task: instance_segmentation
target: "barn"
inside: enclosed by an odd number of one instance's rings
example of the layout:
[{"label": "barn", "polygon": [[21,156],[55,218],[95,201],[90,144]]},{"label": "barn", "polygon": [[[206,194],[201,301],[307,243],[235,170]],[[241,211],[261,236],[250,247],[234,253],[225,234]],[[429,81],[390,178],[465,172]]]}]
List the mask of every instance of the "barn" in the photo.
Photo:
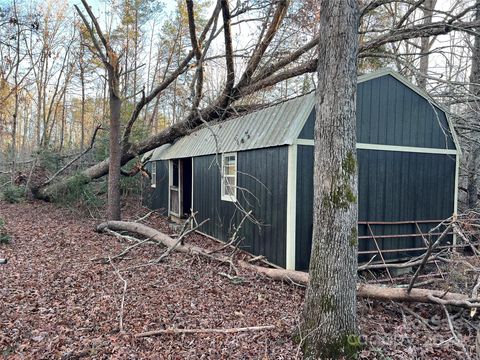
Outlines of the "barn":
[{"label": "barn", "polygon": [[[164,145],[147,154],[147,168],[152,174],[151,181],[144,192],[144,203],[152,209],[164,209],[165,214],[175,219],[183,218],[194,211],[198,221],[210,220],[200,228],[202,233],[222,241],[227,241],[235,231],[241,239],[240,247],[255,255],[263,255],[272,263],[289,269],[308,270],[312,237],[313,201],[313,157],[315,110],[315,94],[310,93],[233,119],[203,127],[171,144]],[[447,113],[424,92],[393,71],[386,69],[359,77],[357,99],[357,144],[359,191],[358,197],[359,215],[358,232],[359,262],[369,261],[373,255],[376,261],[392,261],[413,256],[425,245],[422,234],[457,211],[457,190],[460,149]],[[250,213],[239,229],[237,225]]]}]

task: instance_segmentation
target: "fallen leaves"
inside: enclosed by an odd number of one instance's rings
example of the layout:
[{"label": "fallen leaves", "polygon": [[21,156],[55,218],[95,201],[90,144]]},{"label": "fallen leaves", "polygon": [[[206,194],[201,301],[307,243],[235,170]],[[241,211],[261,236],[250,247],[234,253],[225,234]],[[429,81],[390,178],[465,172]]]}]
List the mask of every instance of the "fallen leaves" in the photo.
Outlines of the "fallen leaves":
[{"label": "fallen leaves", "polygon": [[[163,255],[165,248],[146,243],[131,249],[126,257],[116,262],[115,266],[128,284],[125,294],[123,318],[124,334],[119,331],[119,316],[124,290],[123,284],[111,265],[89,260],[94,258],[114,256],[132,244],[111,236],[94,233],[94,220],[44,202],[9,204],[0,201],[0,217],[5,218],[12,237],[12,243],[0,245],[0,257],[9,258],[8,265],[0,265],[0,354],[9,359],[111,359],[226,359],[295,359],[298,348],[291,337],[302,307],[304,289],[274,281],[246,272],[239,277],[228,274],[228,267],[194,256],[172,253],[159,264],[137,267]],[[423,305],[411,309],[423,318],[435,320],[435,332],[408,312],[402,313],[397,304],[362,301],[358,310],[361,332],[369,344],[361,354],[363,359],[411,359],[416,358],[463,359],[462,351],[453,345],[446,320],[438,307]],[[274,330],[225,334],[215,333],[163,335],[151,338],[135,338],[134,334],[161,329],[218,329],[274,325]],[[159,215],[153,214],[143,221],[163,232],[172,233],[172,227]],[[475,332],[458,317],[454,322],[457,332],[462,335],[471,350],[475,342],[468,336]],[[198,234],[191,234],[186,241],[213,250],[220,244]],[[126,218],[137,219],[147,212],[132,201],[124,211]]]}]

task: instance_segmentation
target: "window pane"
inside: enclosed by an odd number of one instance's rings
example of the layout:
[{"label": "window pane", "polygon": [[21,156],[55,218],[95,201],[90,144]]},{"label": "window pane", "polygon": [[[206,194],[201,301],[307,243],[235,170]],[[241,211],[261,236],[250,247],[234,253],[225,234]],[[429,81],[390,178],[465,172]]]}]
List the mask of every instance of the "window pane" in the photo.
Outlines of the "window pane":
[{"label": "window pane", "polygon": [[225,187],[225,195],[229,195],[232,196],[235,194],[236,180],[234,176],[227,176],[229,177],[225,177],[224,181]]},{"label": "window pane", "polygon": [[237,166],[236,162],[237,162],[235,154],[229,154],[227,155],[223,155],[222,160],[222,196],[225,196],[224,200],[235,201],[236,187],[236,178]]},{"label": "window pane", "polygon": [[152,162],[151,175],[151,186],[154,187],[156,186],[156,162]]},{"label": "window pane", "polygon": [[225,156],[223,159],[223,167],[224,175],[235,175],[236,167],[236,157],[234,156]]},{"label": "window pane", "polygon": [[236,167],[235,165],[227,165],[229,166],[224,166],[224,175],[235,175]]}]

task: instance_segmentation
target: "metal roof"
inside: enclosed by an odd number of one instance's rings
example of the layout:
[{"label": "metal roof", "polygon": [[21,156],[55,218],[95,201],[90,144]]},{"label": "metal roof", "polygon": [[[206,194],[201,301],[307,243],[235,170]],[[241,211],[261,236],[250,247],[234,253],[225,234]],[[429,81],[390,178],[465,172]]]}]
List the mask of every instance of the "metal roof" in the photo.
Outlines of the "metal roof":
[{"label": "metal roof", "polygon": [[[173,145],[167,144],[155,149],[149,161],[156,160],[164,160],[247,150],[293,144],[298,137],[315,104],[315,92],[300,96],[236,118],[222,122],[206,124],[191,134],[183,137],[176,141]],[[358,83],[364,82],[387,75],[391,75],[446,113],[451,132],[458,152],[461,151],[447,111],[432,100],[428,94],[391,69],[386,68],[358,77]],[[142,159],[146,159],[151,152],[147,152]]]},{"label": "metal roof", "polygon": [[167,149],[171,147],[171,144],[168,143],[168,144],[161,145],[161,146],[153,150],[151,150],[145,153],[142,157],[142,162],[144,162],[148,157],[148,161],[160,160],[162,159],[161,156]]},{"label": "metal roof", "polygon": [[236,118],[222,122],[206,125],[191,134],[181,138],[167,149],[161,147],[155,150],[163,149],[153,154],[151,160],[163,160],[198,156],[246,150],[292,144],[298,136],[315,104],[315,96],[313,92],[306,95],[294,98]]}]

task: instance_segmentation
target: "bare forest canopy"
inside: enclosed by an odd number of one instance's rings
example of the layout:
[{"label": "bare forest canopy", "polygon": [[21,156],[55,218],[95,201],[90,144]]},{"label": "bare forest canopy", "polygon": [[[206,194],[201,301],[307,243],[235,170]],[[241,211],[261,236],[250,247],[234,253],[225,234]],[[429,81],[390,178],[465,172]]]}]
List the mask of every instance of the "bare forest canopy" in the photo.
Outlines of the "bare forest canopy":
[{"label": "bare forest canopy", "polygon": [[[77,168],[82,183],[108,174],[110,102],[109,71],[114,69],[117,80],[115,95],[120,99],[121,157],[122,166],[164,143],[171,142],[206,122],[223,120],[229,116],[312,91],[317,81],[317,44],[322,35],[317,32],[320,11],[317,0],[180,1],[173,3],[154,0],[82,1],[67,2],[14,0],[0,4],[0,172],[14,176],[20,170],[28,174],[39,153],[49,152],[60,158],[75,162],[92,148],[87,161]],[[437,0],[360,0],[361,21],[359,31],[358,74],[367,73],[383,67],[393,68],[428,92],[459,117],[456,123],[463,145],[467,150],[478,146],[478,84],[471,80],[472,58],[475,54],[475,38],[480,25],[476,1]],[[53,187],[62,186],[64,177],[51,174],[35,185],[38,197],[49,198]]]}]

